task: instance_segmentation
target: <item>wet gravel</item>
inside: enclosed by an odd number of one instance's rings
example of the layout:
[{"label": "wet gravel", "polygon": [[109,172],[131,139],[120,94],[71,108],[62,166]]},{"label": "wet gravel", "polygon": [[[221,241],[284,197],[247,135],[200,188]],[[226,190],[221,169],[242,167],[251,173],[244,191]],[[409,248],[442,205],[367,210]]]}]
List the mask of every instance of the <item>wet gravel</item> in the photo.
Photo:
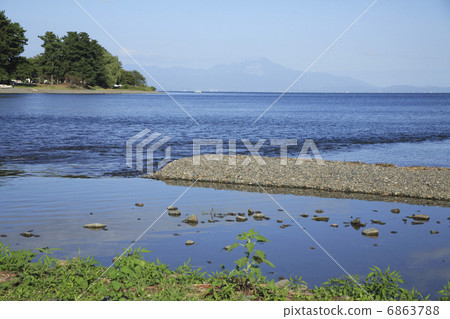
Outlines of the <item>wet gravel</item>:
[{"label": "wet gravel", "polygon": [[371,194],[385,196],[392,196],[409,197],[450,201],[450,168],[436,167],[399,167],[389,164],[368,164],[356,162],[323,161],[324,166],[313,160],[303,160],[299,161],[295,158],[288,158],[285,165],[281,165],[280,158],[259,157],[259,164],[252,156],[238,155],[235,159],[235,165],[230,165],[234,160],[232,156],[220,155],[203,156],[185,158],[173,161],[157,172],[146,177],[162,180],[186,180],[204,182],[224,183],[268,187],[282,187],[312,189],[350,193]]}]

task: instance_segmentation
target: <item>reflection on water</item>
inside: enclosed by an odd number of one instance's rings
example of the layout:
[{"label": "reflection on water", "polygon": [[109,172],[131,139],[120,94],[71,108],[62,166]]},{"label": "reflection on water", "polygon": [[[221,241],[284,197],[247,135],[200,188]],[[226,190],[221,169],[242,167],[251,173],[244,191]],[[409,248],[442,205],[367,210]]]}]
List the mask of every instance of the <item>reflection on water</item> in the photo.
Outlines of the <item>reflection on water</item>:
[{"label": "reflection on water", "polygon": [[[145,257],[149,260],[160,260],[175,267],[190,259],[193,266],[200,267],[209,272],[216,271],[222,264],[231,269],[242,253],[238,249],[228,253],[221,248],[234,242],[238,233],[254,228],[269,239],[269,243],[259,244],[277,268],[262,268],[270,278],[300,276],[312,286],[323,282],[332,276],[342,276],[342,270],[302,231],[303,226],[350,274],[366,274],[373,265],[399,270],[410,287],[414,286],[425,293],[435,294],[448,279],[450,224],[448,208],[388,202],[317,197],[316,193],[286,194],[274,191],[272,196],[293,216],[295,222],[265,194],[254,191],[192,187],[175,204],[182,212],[181,217],[162,216],[155,224],[136,244],[153,251]],[[27,177],[3,177],[0,195],[0,233],[8,236],[0,239],[15,249],[23,248],[54,247],[64,249],[55,253],[57,257],[94,255],[104,265],[109,265],[113,257],[127,247],[155,221],[187,188],[147,179],[126,179],[120,178],[80,179]],[[227,222],[224,218],[216,217],[217,223],[208,223],[212,207],[216,214],[232,212],[246,212],[249,208],[262,211],[270,220],[256,221],[251,218],[245,223]],[[362,229],[357,230],[344,224],[357,217],[364,223],[379,230],[379,238],[368,238],[361,235]],[[430,221],[421,225],[412,225],[410,219],[403,220],[406,216],[419,213],[430,215]],[[106,223],[108,231],[94,231],[83,228],[84,223]],[[201,222],[193,228],[181,220],[195,213]],[[330,217],[329,222],[311,221],[313,214]],[[23,238],[20,233],[31,230],[40,237]],[[185,240],[194,240],[196,245],[185,246]],[[400,214],[390,213],[391,208],[400,208]],[[372,224],[371,220],[383,221],[386,225]],[[143,202],[145,207],[135,207],[136,202]],[[279,226],[283,224],[293,225],[283,229]],[[430,230],[439,231],[439,234],[431,235]],[[318,209],[323,209],[323,214],[314,213]],[[338,228],[329,227],[333,223],[338,224]],[[300,214],[309,214],[306,219]]]}]

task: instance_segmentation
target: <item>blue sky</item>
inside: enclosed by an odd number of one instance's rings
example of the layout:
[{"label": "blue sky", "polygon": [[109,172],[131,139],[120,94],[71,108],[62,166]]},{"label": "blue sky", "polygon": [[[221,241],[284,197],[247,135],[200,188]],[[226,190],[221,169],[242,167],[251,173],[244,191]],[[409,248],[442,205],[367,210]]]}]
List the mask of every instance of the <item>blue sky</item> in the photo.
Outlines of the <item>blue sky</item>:
[{"label": "blue sky", "polygon": [[[264,57],[284,66],[297,70],[305,70],[374,0],[356,0],[228,1],[150,1],[78,0],[142,65],[177,66],[201,68]],[[401,85],[399,84],[450,86],[450,0],[380,0],[311,70],[353,77],[378,86]],[[41,41],[36,37],[50,30],[61,36],[68,31],[85,31],[112,53],[119,56],[124,65],[132,63],[114,42],[71,0],[25,0],[19,1],[1,0],[0,8],[12,20],[18,22],[26,29],[29,42],[24,55],[33,56],[42,51]]]}]

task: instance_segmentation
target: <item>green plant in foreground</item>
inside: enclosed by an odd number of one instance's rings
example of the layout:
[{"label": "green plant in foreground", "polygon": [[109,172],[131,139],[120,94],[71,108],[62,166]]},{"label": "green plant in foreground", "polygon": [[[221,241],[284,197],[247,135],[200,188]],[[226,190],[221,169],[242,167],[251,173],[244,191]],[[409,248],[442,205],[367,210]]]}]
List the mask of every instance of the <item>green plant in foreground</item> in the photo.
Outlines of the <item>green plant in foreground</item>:
[{"label": "green plant in foreground", "polygon": [[373,266],[370,272],[363,281],[359,280],[358,276],[346,277],[336,278],[332,278],[326,282],[320,287],[315,287],[314,296],[320,300],[330,300],[346,296],[353,300],[427,300],[429,296],[424,298],[416,289],[408,290],[399,286],[405,283],[397,271],[390,271],[389,267],[383,271],[379,267]]},{"label": "green plant in foreground", "polygon": [[446,285],[444,285],[442,290],[441,290],[437,292],[441,295],[440,300],[443,301],[450,301],[450,281],[448,281]]},{"label": "green plant in foreground", "polygon": [[238,240],[243,241],[243,243],[234,243],[229,247],[228,252],[236,248],[241,246],[245,249],[244,256],[235,261],[236,267],[230,274],[244,274],[246,279],[251,283],[265,279],[267,277],[263,277],[259,265],[264,263],[272,267],[275,267],[271,262],[266,259],[266,255],[263,251],[259,250],[255,250],[255,244],[258,242],[269,242],[269,240],[259,234],[253,228],[247,232],[242,233],[235,238]]}]

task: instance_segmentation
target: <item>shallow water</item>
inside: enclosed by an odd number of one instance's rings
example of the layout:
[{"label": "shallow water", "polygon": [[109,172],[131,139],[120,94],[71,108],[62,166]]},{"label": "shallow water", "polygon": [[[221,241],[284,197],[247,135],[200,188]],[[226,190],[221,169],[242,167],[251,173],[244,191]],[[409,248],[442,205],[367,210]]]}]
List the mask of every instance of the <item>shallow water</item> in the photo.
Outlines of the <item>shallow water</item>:
[{"label": "shallow water", "polygon": [[[17,249],[27,249],[47,246],[64,249],[55,253],[56,257],[95,256],[103,265],[110,265],[112,258],[126,248],[150,227],[135,245],[145,247],[153,252],[145,255],[147,260],[158,260],[175,267],[190,259],[192,265],[210,272],[218,270],[221,264],[231,269],[234,261],[240,257],[241,251],[226,252],[221,248],[234,242],[236,234],[254,228],[271,241],[260,245],[277,268],[263,267],[264,273],[271,278],[301,276],[311,286],[320,284],[333,276],[340,276],[345,272],[319,247],[318,243],[350,274],[368,274],[370,266],[387,267],[400,271],[407,284],[433,296],[450,277],[450,231],[449,208],[384,202],[277,194],[271,195],[294,219],[290,218],[267,194],[263,193],[168,185],[159,181],[144,179],[105,178],[99,179],[76,179],[29,177],[2,177],[0,181],[0,201],[1,213],[0,234],[6,234],[2,241]],[[251,218],[245,223],[227,222],[219,218],[217,223],[208,223],[211,207],[217,213],[246,212],[248,208],[262,211],[270,220],[256,221]],[[377,239],[361,236],[362,229],[356,230],[343,224],[358,216],[368,227],[376,227],[380,233]],[[412,225],[409,218],[406,224],[401,219],[419,212],[430,215],[430,221],[421,225]],[[182,213],[182,217],[171,217],[165,214],[159,219],[165,208],[172,204],[179,207]],[[108,224],[107,231],[95,231],[84,229],[82,225],[94,222]],[[189,214],[195,214],[203,222],[194,227],[181,222]],[[316,209],[325,210],[321,215],[331,217],[328,223],[311,221]],[[24,238],[18,234],[30,230],[41,237]],[[387,225],[371,225],[370,219],[382,220]],[[184,246],[187,239],[195,240],[196,244],[192,246]],[[390,213],[391,208],[400,208],[400,214]],[[135,207],[135,202],[144,202],[144,207]],[[293,225],[284,229],[279,228],[281,224]],[[436,230],[440,233],[432,236],[429,230]],[[174,204],[174,202],[185,190],[187,192]],[[301,227],[307,231],[317,242],[313,241]],[[299,214],[309,214],[309,218],[302,218]],[[333,223],[338,223],[338,228],[329,227]],[[282,224],[276,223],[277,219],[283,219]]]}]

